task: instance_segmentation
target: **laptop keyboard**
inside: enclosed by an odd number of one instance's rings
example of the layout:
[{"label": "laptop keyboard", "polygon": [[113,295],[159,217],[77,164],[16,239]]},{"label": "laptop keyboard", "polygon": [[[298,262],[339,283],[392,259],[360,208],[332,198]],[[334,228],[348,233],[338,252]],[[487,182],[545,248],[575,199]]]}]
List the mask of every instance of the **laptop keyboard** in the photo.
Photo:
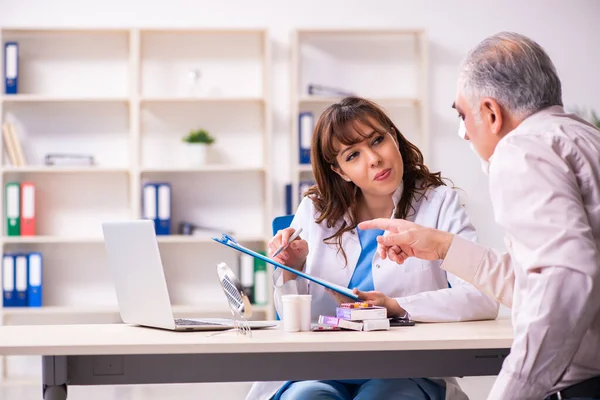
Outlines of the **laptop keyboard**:
[{"label": "laptop keyboard", "polygon": [[189,319],[176,318],[175,321],[176,325],[191,326],[207,326],[222,325],[221,323],[215,322],[191,320]]}]

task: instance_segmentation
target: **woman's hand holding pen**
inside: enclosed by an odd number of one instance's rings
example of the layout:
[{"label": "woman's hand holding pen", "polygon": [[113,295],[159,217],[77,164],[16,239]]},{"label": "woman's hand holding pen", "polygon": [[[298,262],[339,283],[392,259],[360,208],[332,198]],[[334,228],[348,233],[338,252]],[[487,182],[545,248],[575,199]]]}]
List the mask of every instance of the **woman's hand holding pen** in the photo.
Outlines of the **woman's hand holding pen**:
[{"label": "woman's hand holding pen", "polygon": [[[375,306],[379,306],[386,307],[389,318],[406,316],[406,311],[400,306],[396,300],[387,296],[383,293],[379,291],[361,291],[355,288],[352,292],[357,295],[361,301],[364,301],[372,304]],[[352,303],[356,301],[341,294],[328,289],[326,290],[334,296],[339,304],[346,303]]]},{"label": "woman's hand holding pen", "polygon": [[[289,243],[290,238],[295,233],[295,229],[290,227],[278,232],[268,244],[269,254],[274,260],[286,266],[302,271],[309,251],[307,242],[298,236]],[[287,271],[282,271],[284,282],[286,282],[291,279],[296,279],[297,275]],[[273,256],[280,248],[288,245],[288,247],[282,250],[274,258]]]}]

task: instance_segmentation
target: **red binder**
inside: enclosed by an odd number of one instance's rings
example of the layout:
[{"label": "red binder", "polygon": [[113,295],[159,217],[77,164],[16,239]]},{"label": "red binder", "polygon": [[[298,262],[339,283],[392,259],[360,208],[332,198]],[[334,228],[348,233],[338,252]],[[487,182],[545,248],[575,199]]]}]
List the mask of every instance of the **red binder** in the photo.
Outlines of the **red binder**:
[{"label": "red binder", "polygon": [[35,236],[35,184],[32,182],[23,182],[21,185],[21,236]]}]

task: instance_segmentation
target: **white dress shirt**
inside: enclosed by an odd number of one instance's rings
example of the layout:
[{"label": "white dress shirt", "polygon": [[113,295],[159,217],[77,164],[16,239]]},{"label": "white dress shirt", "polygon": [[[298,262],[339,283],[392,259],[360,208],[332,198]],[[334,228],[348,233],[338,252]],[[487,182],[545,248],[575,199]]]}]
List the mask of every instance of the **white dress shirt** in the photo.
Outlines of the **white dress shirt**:
[{"label": "white dress shirt", "polygon": [[[425,322],[442,322],[493,319],[497,316],[499,304],[472,285],[440,268],[441,261],[425,261],[414,258],[401,265],[388,259],[382,260],[377,252],[373,255],[372,266],[374,288],[395,299],[410,315],[413,320]],[[295,228],[304,228],[301,237],[308,242],[309,254],[306,261],[305,272],[346,287],[351,280],[362,250],[357,231],[347,232],[342,235],[342,242],[348,261],[347,265],[335,246],[322,243],[339,229],[342,221],[332,227],[327,227],[326,221],[318,225],[315,221],[317,214],[312,200],[304,198],[297,210],[291,225]],[[407,219],[423,225],[445,230],[461,236],[467,241],[476,241],[476,233],[459,199],[457,192],[446,186],[429,189],[425,195],[418,195],[412,204],[414,211]],[[273,276],[275,284],[274,300],[279,315],[284,318],[281,296],[285,294],[312,294],[312,320],[317,321],[319,315],[335,315],[337,304],[333,296],[321,286],[300,278],[283,283],[281,270],[277,269]],[[260,382],[255,384],[248,395],[247,400],[269,399],[285,382]],[[446,400],[467,400],[454,377],[439,382],[446,385]],[[402,185],[392,196],[395,205],[402,195]]]},{"label": "white dress shirt", "polygon": [[489,187],[496,220],[506,233],[505,240],[509,253],[502,254],[456,236],[441,267],[474,284],[511,308],[515,337],[512,348],[494,385],[488,399],[502,399],[539,400],[568,386],[600,374],[600,131],[574,115],[566,114],[561,106],[553,106],[530,116],[499,142],[491,159]]}]

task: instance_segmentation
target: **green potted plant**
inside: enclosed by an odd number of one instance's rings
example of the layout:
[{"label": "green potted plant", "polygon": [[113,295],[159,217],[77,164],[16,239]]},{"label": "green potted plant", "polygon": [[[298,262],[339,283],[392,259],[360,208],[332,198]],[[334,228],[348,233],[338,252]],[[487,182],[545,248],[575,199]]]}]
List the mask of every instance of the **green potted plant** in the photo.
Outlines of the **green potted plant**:
[{"label": "green potted plant", "polygon": [[186,150],[188,154],[188,160],[191,165],[194,166],[204,165],[206,163],[208,148],[216,140],[205,130],[203,129],[191,130],[187,135],[182,138],[182,142],[186,143]]}]

